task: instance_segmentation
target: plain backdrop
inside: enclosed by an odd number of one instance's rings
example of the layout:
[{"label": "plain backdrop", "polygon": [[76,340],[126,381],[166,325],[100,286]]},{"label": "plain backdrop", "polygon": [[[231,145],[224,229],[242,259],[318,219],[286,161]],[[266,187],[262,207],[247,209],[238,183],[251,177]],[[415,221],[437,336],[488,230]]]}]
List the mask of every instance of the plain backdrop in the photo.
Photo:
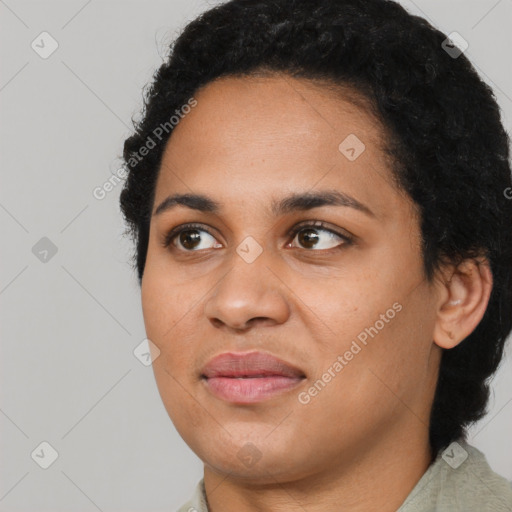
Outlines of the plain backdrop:
[{"label": "plain backdrop", "polygon": [[[1,163],[0,213],[2,248],[0,275],[1,330],[0,432],[1,436],[0,511],[174,511],[189,498],[202,474],[202,464],[175,430],[161,402],[152,372],[133,353],[145,337],[138,284],[130,265],[132,246],[122,235],[124,228],[118,205],[120,184],[99,201],[93,194],[119,167],[123,141],[131,132],[131,116],[138,115],[142,102],[142,90],[166,54],[168,45],[188,21],[216,2],[193,0],[90,0],[44,1],[0,0],[0,147]],[[403,0],[405,8],[426,18],[445,33],[458,32],[469,42],[466,54],[496,93],[509,134],[512,116],[512,78],[510,54],[512,47],[512,0],[445,1]],[[512,481],[512,352],[509,344],[507,356],[494,380],[488,416],[473,427],[470,442],[486,453],[492,468]]]}]

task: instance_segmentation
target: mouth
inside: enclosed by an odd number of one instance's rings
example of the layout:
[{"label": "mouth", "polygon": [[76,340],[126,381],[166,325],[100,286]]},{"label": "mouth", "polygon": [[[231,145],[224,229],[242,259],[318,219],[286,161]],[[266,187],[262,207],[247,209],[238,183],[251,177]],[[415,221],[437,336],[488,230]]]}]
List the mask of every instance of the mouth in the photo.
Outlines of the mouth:
[{"label": "mouth", "polygon": [[225,353],[215,357],[202,369],[201,378],[209,392],[218,398],[236,404],[248,404],[263,401],[284,393],[298,386],[307,377],[304,373],[293,365],[267,353],[257,352],[247,353]]}]

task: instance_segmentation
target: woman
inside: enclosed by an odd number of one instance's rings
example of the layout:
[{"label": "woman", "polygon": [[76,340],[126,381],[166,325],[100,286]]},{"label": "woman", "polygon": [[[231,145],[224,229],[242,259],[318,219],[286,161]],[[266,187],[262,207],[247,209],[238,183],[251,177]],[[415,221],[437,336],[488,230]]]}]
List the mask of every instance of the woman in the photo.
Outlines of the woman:
[{"label": "woman", "polygon": [[123,149],[128,175],[120,204],[137,247],[136,260],[146,329],[154,357],[153,367],[161,398],[179,434],[204,463],[204,476],[190,502],[179,509],[202,512],[302,510],[387,511],[512,511],[512,491],[507,481],[492,471],[481,453],[465,441],[466,427],[484,415],[488,396],[487,380],[500,363],[506,338],[512,328],[512,204],[505,191],[512,190],[507,139],[494,97],[453,41],[418,17],[411,16],[395,2],[383,0],[233,0],[209,10],[187,26],[156,75],[146,99],[144,115]]}]

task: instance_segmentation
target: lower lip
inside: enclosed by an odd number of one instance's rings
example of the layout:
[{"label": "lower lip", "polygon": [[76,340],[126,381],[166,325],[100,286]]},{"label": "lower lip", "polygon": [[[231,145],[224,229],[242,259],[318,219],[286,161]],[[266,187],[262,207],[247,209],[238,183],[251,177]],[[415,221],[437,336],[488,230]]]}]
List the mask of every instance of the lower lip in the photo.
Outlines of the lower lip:
[{"label": "lower lip", "polygon": [[246,378],[212,377],[204,380],[209,390],[216,396],[222,399],[230,402],[242,404],[247,403],[256,403],[270,398],[294,388],[304,379],[300,378],[291,378],[283,376],[268,376],[270,377]]}]

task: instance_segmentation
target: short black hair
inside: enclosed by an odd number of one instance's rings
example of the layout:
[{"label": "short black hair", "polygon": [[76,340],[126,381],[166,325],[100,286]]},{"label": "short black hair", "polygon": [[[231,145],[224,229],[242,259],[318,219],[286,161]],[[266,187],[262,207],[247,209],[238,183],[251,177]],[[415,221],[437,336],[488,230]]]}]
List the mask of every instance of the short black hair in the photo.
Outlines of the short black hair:
[{"label": "short black hair", "polygon": [[[468,426],[485,415],[489,392],[489,378],[496,370],[503,355],[504,343],[512,328],[512,203],[506,191],[512,192],[508,136],[500,120],[500,111],[491,88],[483,82],[465,55],[450,54],[446,45],[447,36],[420,17],[412,15],[392,0],[232,0],[210,9],[188,24],[170,47],[168,57],[156,72],[145,96],[141,119],[134,122],[135,131],[124,143],[123,160],[129,172],[120,197],[121,209],[127,223],[127,232],[135,243],[135,260],[140,284],[144,271],[156,182],[164,149],[172,130],[157,140],[153,130],[164,123],[202,87],[218,78],[230,76],[249,76],[265,71],[348,86],[368,99],[386,130],[389,150],[393,157],[393,176],[419,210],[425,276],[430,282],[442,264],[485,256],[490,263],[494,282],[489,304],[482,320],[473,332],[455,348],[443,352],[429,426],[430,446],[434,456],[453,441],[466,435]],[[150,137],[155,146],[141,159],[139,152]]]}]

